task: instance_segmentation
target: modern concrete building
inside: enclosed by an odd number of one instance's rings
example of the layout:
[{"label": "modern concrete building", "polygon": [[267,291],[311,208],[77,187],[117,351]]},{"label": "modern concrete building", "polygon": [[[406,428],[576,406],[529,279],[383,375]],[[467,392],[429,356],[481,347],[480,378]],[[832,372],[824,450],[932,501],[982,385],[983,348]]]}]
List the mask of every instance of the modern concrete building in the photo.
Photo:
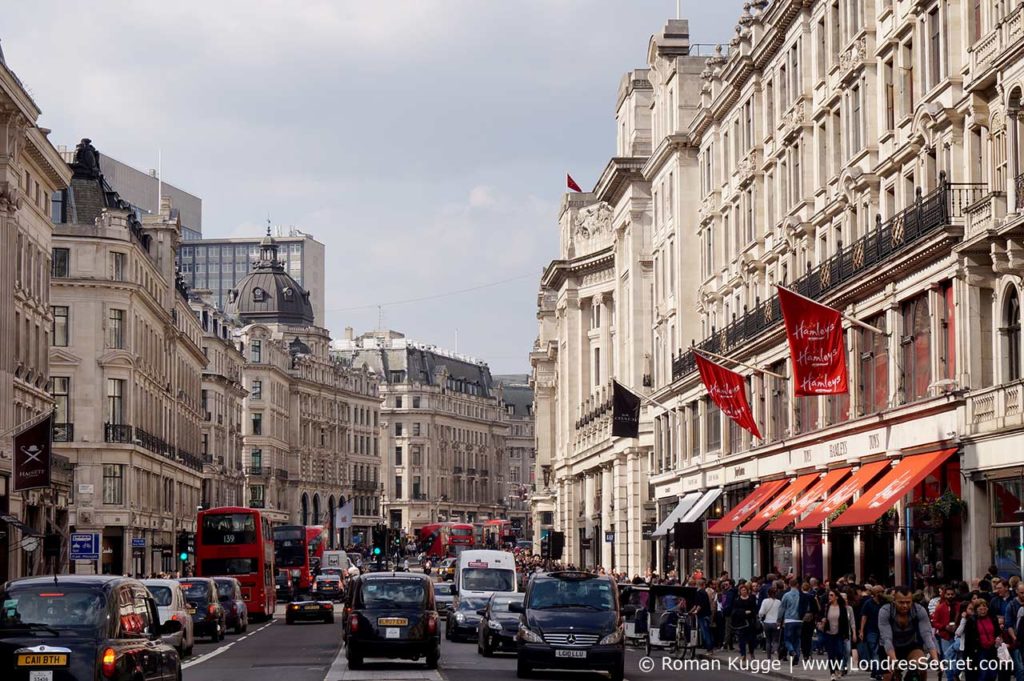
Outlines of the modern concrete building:
[{"label": "modern concrete building", "polygon": [[[175,273],[175,252],[180,236],[180,223],[171,217],[170,201],[165,199],[162,214],[142,217],[103,180],[97,151],[85,139],[76,149],[72,178],[54,228],[50,290],[53,327],[49,360],[60,422],[55,450],[68,458],[75,467],[75,492],[70,521],[75,531],[101,533],[102,549],[98,568],[103,573],[129,574],[179,570],[172,546],[176,532],[195,529],[196,510],[201,500],[201,397],[203,369],[208,362],[202,350],[203,329],[189,305],[186,289]],[[78,561],[73,570],[91,572],[98,567],[92,561]]]},{"label": "modern concrete building", "polygon": [[508,433],[506,441],[508,471],[505,498],[508,504],[508,517],[517,535],[525,539],[533,539],[533,526],[529,501],[533,494],[536,458],[536,438],[534,424],[534,400],[533,391],[529,384],[529,375],[496,375],[492,378],[497,384],[502,404],[508,420]]},{"label": "modern concrete building", "polygon": [[49,219],[50,198],[66,186],[72,175],[47,137],[49,131],[37,125],[40,109],[0,54],[0,211],[0,306],[0,428],[0,581],[66,567],[66,552],[56,564],[44,562],[41,550],[25,551],[21,542],[33,534],[67,533],[71,475],[66,458],[55,459],[51,488],[14,492],[12,482],[13,436],[55,408],[49,382],[49,346],[53,319],[51,315],[49,281],[52,228]]},{"label": "modern concrete building", "polygon": [[161,197],[169,197],[172,208],[172,217],[180,221],[182,229],[182,240],[188,241],[202,238],[202,199],[159,178],[157,169],[150,169],[144,172],[115,159],[101,154],[100,159],[100,169],[109,185],[124,200],[147,214],[155,215],[159,212]]},{"label": "modern concrete building", "polygon": [[473,522],[508,517],[507,484],[507,456],[508,418],[486,363],[408,339],[396,331],[376,331],[353,339],[351,329],[346,330],[346,339],[334,342],[332,354],[355,368],[364,367],[380,376],[383,435],[383,472],[385,516],[390,525],[410,532],[427,523],[450,520]]},{"label": "modern concrete building", "polygon": [[[354,533],[366,531],[381,520],[380,461],[380,402],[378,374],[361,366],[353,367],[331,356],[329,331],[316,326],[311,297],[291,275],[280,255],[281,246],[269,234],[260,242],[258,257],[251,272],[228,292],[226,313],[240,325],[233,337],[239,341],[244,355],[243,384],[248,393],[244,400],[243,427],[248,506],[266,509],[271,518],[300,525],[327,525],[333,542],[349,543]],[[343,534],[335,532],[335,509],[354,498],[354,527]]]},{"label": "modern concrete building", "polygon": [[[216,304],[223,309],[228,305],[227,295],[254,268],[259,256],[260,238],[231,238],[221,239],[212,238],[188,242],[179,251],[179,261],[182,274],[190,287],[211,290]],[[310,236],[292,228],[284,235],[274,236],[279,250],[280,261],[289,275],[309,293],[315,319],[321,325],[325,324],[325,254],[324,245]]]}]

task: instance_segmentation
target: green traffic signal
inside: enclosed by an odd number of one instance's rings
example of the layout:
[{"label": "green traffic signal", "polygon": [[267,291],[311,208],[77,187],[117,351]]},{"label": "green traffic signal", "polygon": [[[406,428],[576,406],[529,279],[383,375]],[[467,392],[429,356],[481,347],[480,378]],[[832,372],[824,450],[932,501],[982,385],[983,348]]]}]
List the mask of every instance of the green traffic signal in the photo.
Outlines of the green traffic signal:
[{"label": "green traffic signal", "polygon": [[179,554],[179,560],[183,562],[188,560],[188,554],[185,552],[183,552]]},{"label": "green traffic signal", "polygon": [[382,550],[378,547],[374,547],[373,552],[374,555],[380,555],[381,551]]}]

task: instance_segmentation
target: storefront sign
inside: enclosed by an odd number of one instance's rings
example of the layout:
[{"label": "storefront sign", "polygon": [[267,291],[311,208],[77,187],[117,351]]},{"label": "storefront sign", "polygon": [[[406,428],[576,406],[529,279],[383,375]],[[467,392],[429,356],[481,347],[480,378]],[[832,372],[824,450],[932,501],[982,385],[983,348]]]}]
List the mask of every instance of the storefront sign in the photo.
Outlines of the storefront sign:
[{"label": "storefront sign", "polygon": [[886,429],[883,428],[854,434],[846,437],[820,443],[793,451],[792,464],[799,466],[818,464],[832,464],[845,461],[851,458],[856,459],[862,459],[868,456],[885,452],[889,444]]},{"label": "storefront sign", "polygon": [[721,478],[721,474],[719,470],[714,471],[710,471],[705,474],[705,478],[706,486],[710,487],[719,484]]}]

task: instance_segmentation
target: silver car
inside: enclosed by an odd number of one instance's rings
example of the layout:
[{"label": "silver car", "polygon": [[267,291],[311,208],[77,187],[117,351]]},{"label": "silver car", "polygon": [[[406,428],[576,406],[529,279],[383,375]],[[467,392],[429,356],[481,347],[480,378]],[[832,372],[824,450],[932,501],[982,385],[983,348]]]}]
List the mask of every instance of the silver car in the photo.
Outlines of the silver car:
[{"label": "silver car", "polygon": [[193,619],[180,584],[176,580],[166,579],[143,579],[142,582],[153,596],[158,608],[161,624],[173,619],[182,623],[182,629],[178,632],[163,637],[166,642],[177,649],[181,658],[192,654],[195,641]]}]

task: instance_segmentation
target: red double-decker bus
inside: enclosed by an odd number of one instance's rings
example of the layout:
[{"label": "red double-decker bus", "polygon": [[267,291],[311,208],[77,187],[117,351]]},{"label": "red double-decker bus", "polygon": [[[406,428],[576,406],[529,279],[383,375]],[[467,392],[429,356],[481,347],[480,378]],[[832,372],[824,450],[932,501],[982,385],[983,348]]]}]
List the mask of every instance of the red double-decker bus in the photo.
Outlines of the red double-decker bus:
[{"label": "red double-decker bus", "polygon": [[221,507],[198,512],[196,543],[196,574],[203,577],[230,576],[239,580],[249,616],[255,619],[271,619],[276,605],[274,574],[274,545],[269,520],[256,509],[241,507]]},{"label": "red double-decker bus", "polygon": [[446,557],[458,555],[461,550],[474,548],[474,528],[472,524],[447,522],[427,524],[419,529],[419,540],[425,554],[433,559],[442,559]]},{"label": "red double-decker bus", "polygon": [[315,569],[320,566],[327,541],[327,529],[323,526],[281,525],[273,529],[274,552],[277,569],[287,574],[290,582],[297,585],[300,592],[309,591],[312,587]]}]

